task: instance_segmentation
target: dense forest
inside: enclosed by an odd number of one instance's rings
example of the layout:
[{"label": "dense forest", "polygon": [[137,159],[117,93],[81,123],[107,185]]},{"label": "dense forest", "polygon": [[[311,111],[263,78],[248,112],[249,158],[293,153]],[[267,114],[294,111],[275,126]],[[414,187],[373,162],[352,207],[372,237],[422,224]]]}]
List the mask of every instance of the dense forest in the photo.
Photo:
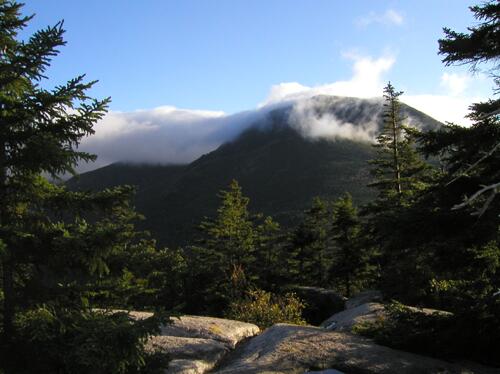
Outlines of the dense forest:
[{"label": "dense forest", "polygon": [[[0,332],[0,373],[161,373],[167,360],[144,350],[145,340],[173,315],[182,313],[228,317],[252,322],[266,328],[276,322],[313,323],[303,311],[308,308],[294,291],[299,285],[332,289],[346,298],[369,288],[382,291],[390,318],[360,327],[357,332],[386,345],[443,358],[464,358],[499,367],[498,343],[500,339],[500,181],[500,101],[496,98],[470,105],[470,128],[450,123],[434,130],[422,131],[409,126],[401,112],[400,92],[389,82],[384,89],[384,125],[375,142],[375,157],[368,163],[374,199],[365,205],[354,201],[348,191],[336,200],[314,199],[296,226],[284,229],[274,218],[250,213],[251,202],[236,180],[219,193],[219,208],[201,222],[190,244],[176,248],[160,248],[148,232],[134,228],[141,218],[132,205],[133,187],[123,186],[96,192],[72,191],[47,179],[73,172],[78,163],[96,158],[77,149],[82,138],[93,134],[93,126],[105,115],[110,99],[97,100],[87,94],[95,83],[80,76],[50,90],[43,88],[46,70],[65,42],[62,22],[36,32],[26,41],[17,37],[32,19],[22,15],[22,4],[0,0]],[[500,55],[499,2],[492,1],[470,8],[479,23],[462,34],[446,28],[438,47],[445,65],[466,64],[474,71],[484,70],[494,81],[496,95],[499,89],[498,60]],[[126,310],[155,311],[154,317],[141,320],[132,319]],[[423,315],[405,305],[439,309],[450,313]]]}]

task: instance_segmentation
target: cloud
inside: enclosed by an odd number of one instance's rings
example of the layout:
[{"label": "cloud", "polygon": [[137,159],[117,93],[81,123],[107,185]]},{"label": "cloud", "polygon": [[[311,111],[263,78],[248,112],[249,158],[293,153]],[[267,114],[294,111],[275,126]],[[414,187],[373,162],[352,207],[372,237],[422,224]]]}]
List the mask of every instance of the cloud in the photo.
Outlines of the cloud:
[{"label": "cloud", "polygon": [[359,100],[355,101],[342,98],[333,98],[328,100],[328,105],[335,106],[337,113],[344,113],[349,110],[355,114],[357,124],[351,123],[328,111],[319,111],[318,108],[321,107],[321,100],[318,98],[314,100],[299,100],[294,103],[290,115],[290,125],[299,131],[303,136],[315,139],[319,138],[332,139],[347,139],[370,142],[375,139],[378,127],[378,120],[382,107],[379,99],[373,99],[369,101],[374,105],[364,105],[366,102]]},{"label": "cloud", "polygon": [[[275,108],[290,106],[290,124],[300,131],[304,136],[315,138],[345,138],[369,141],[374,139],[376,130],[374,105],[368,114],[361,111],[361,104],[358,109],[361,120],[353,124],[348,117],[339,118],[331,113],[318,115],[311,98],[321,95],[344,96],[362,98],[380,98],[387,80],[386,76],[395,62],[395,58],[391,56],[374,57],[345,53],[344,57],[353,62],[352,75],[350,79],[312,86],[303,85],[297,82],[284,82],[271,87],[266,99],[255,109],[230,115],[219,111],[183,109],[167,106],[130,112],[110,111],[95,127],[96,134],[83,140],[80,150],[99,155],[97,162],[89,165],[80,165],[78,171],[83,172],[116,162],[175,164],[186,164],[215,149],[222,144],[234,138],[245,129],[256,123],[266,123],[267,114]],[[417,94],[409,92],[402,96],[402,101],[443,122],[450,121],[465,125],[469,123],[464,117],[470,104],[485,98],[467,95],[467,85],[470,78],[466,75],[445,73],[442,77],[438,93]],[[342,99],[329,98],[329,104],[342,105]]]},{"label": "cloud", "polygon": [[[117,162],[180,164],[188,163],[215,149],[223,143],[232,139],[254,123],[263,121],[271,110],[322,94],[341,96],[370,97],[379,96],[384,84],[383,76],[391,67],[396,59],[389,56],[373,58],[345,52],[344,57],[354,62],[352,79],[311,87],[305,86],[295,82],[282,83],[271,87],[267,99],[255,109],[230,115],[219,111],[213,111],[184,109],[168,106],[130,112],[110,111],[95,127],[95,135],[85,138],[79,149],[98,155],[96,163],[78,166],[79,173]],[[299,127],[306,122],[313,124],[309,129],[302,128],[302,134],[309,136],[325,136],[330,137],[336,134],[340,136],[367,139],[366,135],[355,129],[354,125],[344,123],[331,117],[312,118],[312,111],[303,104],[293,106],[294,124]]]},{"label": "cloud", "polygon": [[459,125],[468,126],[472,123],[465,115],[468,114],[468,107],[474,102],[478,102],[485,99],[481,97],[458,96],[448,95],[416,94],[418,95],[403,95],[401,100],[407,104],[421,111],[442,122],[453,122]]},{"label": "cloud", "polygon": [[266,99],[259,107],[282,101],[303,99],[312,97],[321,94],[339,96],[362,97],[371,97],[380,96],[384,85],[383,76],[394,64],[395,58],[391,56],[387,56],[376,58],[362,56],[352,53],[344,53],[343,57],[353,61],[353,74],[351,79],[344,81],[338,81],[312,87],[302,85],[296,82],[281,83],[272,86]]},{"label": "cloud", "polygon": [[377,13],[373,11],[364,16],[359,17],[355,20],[355,24],[359,27],[366,27],[372,24],[392,25],[399,26],[404,23],[404,17],[402,13],[397,11],[393,9],[388,9],[383,13]]},{"label": "cloud", "polygon": [[464,93],[471,78],[470,74],[462,73],[463,74],[455,73],[451,73],[445,72],[441,77],[441,86],[445,88],[448,93],[453,96],[458,96]]},{"label": "cloud", "polygon": [[225,113],[217,112],[178,109],[168,106],[147,110],[139,110],[132,112],[110,112],[96,126],[94,135],[84,140],[81,149],[98,154],[100,165],[118,161],[153,162],[161,162],[182,163],[190,160],[193,156],[209,148],[211,143],[216,142],[213,135],[217,130],[216,120],[224,117]]},{"label": "cloud", "polygon": [[[339,81],[313,86],[304,86],[297,82],[283,83],[272,86],[267,98],[260,106],[283,101],[291,101],[309,98],[319,95],[328,95],[358,97],[364,98],[381,97],[383,88],[387,84],[386,76],[396,61],[393,56],[385,56],[376,58],[349,53],[344,53],[344,57],[353,61],[353,73],[351,79],[344,81]],[[468,86],[472,79],[468,73],[452,73],[444,72],[436,90],[439,93],[426,93],[422,94],[407,92],[402,96],[401,100],[406,103],[442,122],[452,122],[467,126],[472,123],[465,116],[471,103],[485,100],[485,97],[468,94]],[[332,126],[335,127],[335,121],[332,121]]]},{"label": "cloud", "polygon": [[[439,87],[440,94],[410,94],[402,96],[402,100],[408,104],[426,113],[442,122],[451,122],[468,127],[472,122],[467,118],[465,118],[469,111],[469,107],[472,103],[486,100],[486,97],[471,92],[470,86],[473,81],[472,76],[467,72],[454,73],[444,72],[441,76]],[[477,79],[484,79],[479,74]]]},{"label": "cloud", "polygon": [[242,112],[231,115],[218,111],[208,111],[181,109],[170,106],[165,106],[147,110],[139,110],[132,112],[109,112],[95,127],[95,134],[84,139],[80,146],[80,150],[99,155],[97,161],[92,164],[79,166],[78,171],[82,172],[116,162],[179,164],[189,163],[200,156],[213,150],[226,141],[233,138],[246,128],[254,123],[263,119],[272,106],[257,110]]}]

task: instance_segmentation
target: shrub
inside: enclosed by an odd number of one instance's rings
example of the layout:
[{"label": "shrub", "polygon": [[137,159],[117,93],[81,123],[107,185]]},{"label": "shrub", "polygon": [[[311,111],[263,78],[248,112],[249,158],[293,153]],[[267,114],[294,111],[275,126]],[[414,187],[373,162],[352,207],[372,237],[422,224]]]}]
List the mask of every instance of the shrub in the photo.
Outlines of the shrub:
[{"label": "shrub", "polygon": [[158,333],[158,324],[162,317],[156,317],[135,321],[124,312],[114,313],[105,313],[101,311],[88,311],[84,313],[66,310],[62,311],[44,305],[17,315],[16,320],[17,333],[10,348],[13,359],[14,368],[12,372],[20,373],[32,373],[35,367],[37,373],[66,373],[79,374],[88,373],[103,374],[107,373],[126,374],[145,374],[162,373],[168,364],[166,356],[160,357],[145,351],[144,343],[151,333]]},{"label": "shrub", "polygon": [[500,299],[493,298],[478,302],[473,308],[453,314],[436,313],[430,314],[425,314],[396,302],[386,305],[387,318],[381,318],[373,322],[362,323],[355,326],[352,332],[375,339],[377,343],[399,349],[443,358],[475,360],[489,365],[500,366],[497,344],[500,337],[500,329],[498,322],[500,315]]},{"label": "shrub", "polygon": [[257,290],[248,291],[244,298],[230,304],[227,314],[229,318],[256,324],[261,328],[266,328],[276,323],[290,323],[300,325],[307,324],[302,317],[302,312],[305,306],[304,302],[297,297],[294,293],[288,293],[283,296],[257,289]]}]

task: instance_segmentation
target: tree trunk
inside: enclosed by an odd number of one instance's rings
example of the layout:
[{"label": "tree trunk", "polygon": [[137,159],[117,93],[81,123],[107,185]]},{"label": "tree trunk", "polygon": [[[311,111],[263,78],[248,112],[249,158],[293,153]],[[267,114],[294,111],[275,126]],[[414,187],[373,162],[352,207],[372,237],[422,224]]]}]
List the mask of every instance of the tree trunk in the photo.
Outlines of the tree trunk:
[{"label": "tree trunk", "polygon": [[396,109],[396,104],[394,100],[391,100],[391,115],[393,135],[393,155],[395,171],[395,175],[396,185],[395,185],[398,195],[402,194],[401,180],[399,160],[399,149],[398,138],[399,134],[398,129],[398,125]]},{"label": "tree trunk", "polygon": [[[1,260],[2,268],[2,284],[4,296],[3,305],[3,342],[7,348],[8,347],[12,338],[13,332],[14,303],[13,300],[14,291],[13,282],[13,266],[12,255],[7,247]],[[6,214],[5,210],[6,194],[6,181],[7,177],[6,172],[6,155],[5,142],[0,138],[0,200],[2,203],[0,206],[0,229],[6,222]]]},{"label": "tree trunk", "polygon": [[13,281],[12,262],[7,258],[2,261],[2,272],[3,276],[2,279],[4,296],[3,305],[3,343],[8,347],[13,334],[13,316],[14,318],[13,297],[14,289],[13,285]]}]

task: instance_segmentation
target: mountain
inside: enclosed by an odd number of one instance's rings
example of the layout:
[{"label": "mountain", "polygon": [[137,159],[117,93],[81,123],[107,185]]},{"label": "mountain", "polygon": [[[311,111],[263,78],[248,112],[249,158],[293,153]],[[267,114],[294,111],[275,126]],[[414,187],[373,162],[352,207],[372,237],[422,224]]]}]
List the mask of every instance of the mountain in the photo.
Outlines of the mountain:
[{"label": "mountain", "polygon": [[[312,138],[304,135],[302,130],[297,125],[295,107],[291,104],[269,112],[265,120],[255,123],[236,138],[187,165],[152,165],[114,164],[84,174],[67,182],[70,189],[96,190],[122,184],[129,184],[137,186],[136,207],[147,218],[138,227],[150,230],[160,243],[172,246],[191,242],[197,226],[204,216],[214,215],[219,203],[217,195],[220,190],[226,188],[232,179],[237,179],[243,189],[244,194],[250,198],[250,210],[270,215],[283,225],[290,225],[297,221],[304,209],[308,208],[314,195],[334,199],[348,190],[358,204],[366,202],[373,197],[373,191],[366,187],[370,179],[367,161],[374,157],[374,151],[369,142],[339,138]],[[346,123],[362,128],[368,122],[380,127],[382,123],[381,113],[383,104],[382,100],[318,96],[307,101],[308,112],[312,112],[316,121],[328,116],[339,123]],[[440,123],[423,113],[403,104],[402,111],[412,124],[426,129],[439,127]]]}]

